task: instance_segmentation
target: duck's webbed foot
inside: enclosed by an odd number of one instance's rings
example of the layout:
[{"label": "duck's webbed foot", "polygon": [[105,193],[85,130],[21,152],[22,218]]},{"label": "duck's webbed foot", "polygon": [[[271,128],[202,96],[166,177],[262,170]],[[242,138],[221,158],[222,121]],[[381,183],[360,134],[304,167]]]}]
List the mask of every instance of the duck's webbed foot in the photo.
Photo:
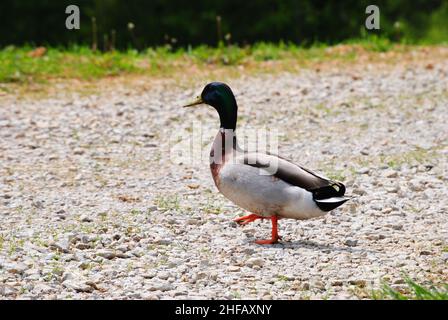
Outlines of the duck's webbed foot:
[{"label": "duck's webbed foot", "polygon": [[274,244],[278,243],[278,240],[280,239],[271,238],[273,239],[260,240],[256,240],[255,243],[258,244],[262,245],[269,244]]},{"label": "duck's webbed foot", "polygon": [[234,221],[241,225],[244,225],[257,220],[260,219],[265,219],[266,217],[255,215],[257,214],[252,214],[245,216],[234,219]]}]

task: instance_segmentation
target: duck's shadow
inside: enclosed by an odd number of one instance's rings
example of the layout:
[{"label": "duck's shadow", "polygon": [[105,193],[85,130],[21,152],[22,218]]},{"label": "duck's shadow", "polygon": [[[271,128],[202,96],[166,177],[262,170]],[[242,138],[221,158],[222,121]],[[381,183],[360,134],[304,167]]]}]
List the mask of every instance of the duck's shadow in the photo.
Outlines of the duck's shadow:
[{"label": "duck's shadow", "polygon": [[301,240],[297,241],[281,241],[280,243],[270,246],[270,248],[281,249],[305,249],[303,248],[315,250],[316,249],[321,251],[325,253],[328,253],[332,251],[342,252],[357,253],[379,253],[376,251],[367,249],[360,247],[336,246],[328,244],[324,244],[313,241],[307,240]]}]

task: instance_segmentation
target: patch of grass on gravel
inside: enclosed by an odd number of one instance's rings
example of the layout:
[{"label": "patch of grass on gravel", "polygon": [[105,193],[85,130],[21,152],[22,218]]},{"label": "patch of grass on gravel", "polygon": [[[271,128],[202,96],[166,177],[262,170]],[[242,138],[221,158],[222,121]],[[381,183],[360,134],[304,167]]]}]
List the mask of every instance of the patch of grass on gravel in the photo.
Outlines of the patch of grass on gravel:
[{"label": "patch of grass on gravel", "polygon": [[372,299],[383,299],[406,300],[448,300],[448,284],[439,285],[438,287],[432,286],[428,287],[418,284],[409,278],[405,276],[405,281],[407,285],[407,288],[403,290],[397,290],[393,288],[387,284],[383,284],[382,289],[372,292]]},{"label": "patch of grass on gravel", "polygon": [[207,203],[201,206],[201,211],[207,214],[219,214],[223,212],[223,207],[219,204],[216,203],[216,202],[209,198],[207,201]]},{"label": "patch of grass on gravel", "polygon": [[155,204],[159,210],[164,211],[179,211],[181,207],[180,204],[180,200],[178,196],[179,195],[168,195],[164,196],[158,196],[154,201]]}]

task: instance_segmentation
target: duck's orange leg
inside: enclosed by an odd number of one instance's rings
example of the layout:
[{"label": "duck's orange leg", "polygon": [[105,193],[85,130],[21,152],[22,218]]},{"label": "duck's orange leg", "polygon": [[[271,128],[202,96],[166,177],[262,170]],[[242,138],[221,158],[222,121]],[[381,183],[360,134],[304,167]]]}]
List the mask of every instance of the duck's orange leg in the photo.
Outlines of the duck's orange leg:
[{"label": "duck's orange leg", "polygon": [[263,219],[266,217],[255,215],[257,214],[251,214],[246,216],[245,216],[234,219],[234,221],[240,224],[240,225],[244,225],[254,221],[258,219]]},{"label": "duck's orange leg", "polygon": [[277,241],[281,238],[280,237],[278,234],[278,217],[275,215],[270,217],[272,224],[272,234],[271,239],[267,240],[259,240],[255,241],[256,243],[261,245],[266,244],[274,244],[279,242]]}]

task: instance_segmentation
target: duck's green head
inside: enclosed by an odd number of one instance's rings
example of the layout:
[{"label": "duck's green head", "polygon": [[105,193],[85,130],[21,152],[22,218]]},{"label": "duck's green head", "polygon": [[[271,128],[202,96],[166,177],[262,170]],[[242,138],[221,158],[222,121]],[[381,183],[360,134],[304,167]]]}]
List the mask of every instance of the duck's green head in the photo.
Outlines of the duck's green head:
[{"label": "duck's green head", "polygon": [[237,111],[238,107],[233,93],[230,87],[224,83],[218,82],[213,82],[206,85],[201,94],[195,101],[185,106],[186,107],[190,107],[199,105],[204,104],[210,105],[216,109],[220,117],[221,124],[221,128],[227,129],[231,129],[235,130],[236,126],[237,118]]}]

